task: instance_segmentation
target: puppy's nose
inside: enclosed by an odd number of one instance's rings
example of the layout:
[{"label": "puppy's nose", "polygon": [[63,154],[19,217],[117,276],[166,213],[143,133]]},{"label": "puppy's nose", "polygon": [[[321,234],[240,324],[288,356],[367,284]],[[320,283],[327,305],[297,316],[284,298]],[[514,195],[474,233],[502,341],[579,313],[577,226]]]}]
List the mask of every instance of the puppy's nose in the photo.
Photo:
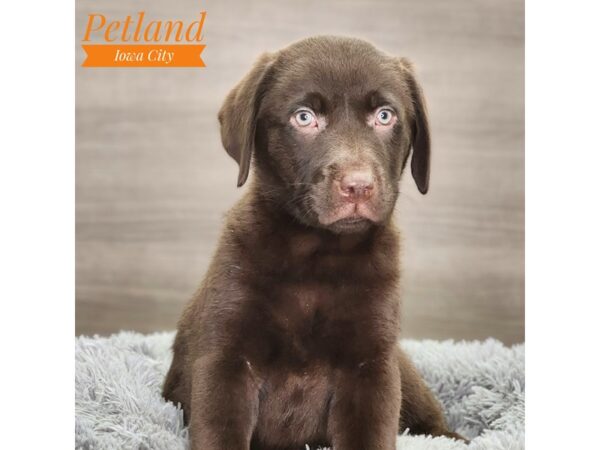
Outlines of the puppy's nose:
[{"label": "puppy's nose", "polygon": [[364,170],[359,171],[351,171],[344,174],[339,184],[339,189],[342,196],[343,197],[350,201],[358,203],[366,201],[372,196],[374,188],[374,178],[372,172]]}]

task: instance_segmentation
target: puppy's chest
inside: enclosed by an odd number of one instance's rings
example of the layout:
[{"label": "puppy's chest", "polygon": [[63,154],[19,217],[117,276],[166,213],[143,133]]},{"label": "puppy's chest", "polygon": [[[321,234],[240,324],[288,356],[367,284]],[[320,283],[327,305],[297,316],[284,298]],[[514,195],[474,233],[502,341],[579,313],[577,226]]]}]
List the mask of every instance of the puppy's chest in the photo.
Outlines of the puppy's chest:
[{"label": "puppy's chest", "polygon": [[269,292],[265,293],[266,301],[261,309],[261,321],[263,328],[259,333],[266,344],[261,347],[271,359],[280,363],[283,359],[293,365],[302,365],[319,360],[331,361],[332,358],[339,357],[358,347],[358,340],[364,345],[370,335],[361,333],[361,328],[367,326],[373,313],[374,304],[369,302],[367,291],[363,286],[346,285],[342,286],[329,283],[303,281],[305,282],[286,282],[274,283]]},{"label": "puppy's chest", "polygon": [[307,283],[279,283],[273,290],[270,304],[271,308],[270,320],[284,331],[290,334],[301,334],[308,332],[314,335],[325,322],[335,321],[340,312],[336,306],[341,300],[340,295],[333,286],[326,284],[305,282]]}]

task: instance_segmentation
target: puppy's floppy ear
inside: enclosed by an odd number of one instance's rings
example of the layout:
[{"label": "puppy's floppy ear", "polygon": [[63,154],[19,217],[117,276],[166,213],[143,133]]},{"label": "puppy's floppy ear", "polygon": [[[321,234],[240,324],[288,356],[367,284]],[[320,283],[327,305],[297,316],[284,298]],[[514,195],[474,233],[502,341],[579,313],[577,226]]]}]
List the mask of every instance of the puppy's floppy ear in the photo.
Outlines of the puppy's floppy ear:
[{"label": "puppy's floppy ear", "polygon": [[220,124],[222,143],[227,152],[239,165],[238,188],[246,182],[249,173],[251,157],[254,149],[256,118],[264,92],[268,72],[275,58],[274,54],[265,53],[260,57],[251,70],[232,90],[226,98],[218,114]]},{"label": "puppy's floppy ear", "polygon": [[426,106],[422,90],[414,75],[412,63],[405,58],[399,58],[400,69],[403,73],[406,82],[412,99],[414,113],[412,127],[412,149],[411,171],[419,191],[423,194],[427,193],[429,185],[430,167],[430,138],[429,125]]}]

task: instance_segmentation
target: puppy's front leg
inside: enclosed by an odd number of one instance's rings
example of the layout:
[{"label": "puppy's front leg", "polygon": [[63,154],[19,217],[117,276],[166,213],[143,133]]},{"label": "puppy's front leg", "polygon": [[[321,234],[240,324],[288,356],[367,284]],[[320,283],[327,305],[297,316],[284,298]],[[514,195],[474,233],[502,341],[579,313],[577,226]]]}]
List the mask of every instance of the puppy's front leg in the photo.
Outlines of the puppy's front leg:
[{"label": "puppy's front leg", "polygon": [[258,384],[252,375],[250,367],[246,361],[241,358],[227,358],[222,355],[204,355],[194,363],[192,389],[191,414],[189,430],[192,450],[221,450],[225,449],[248,450],[250,446],[250,441],[258,416]]},{"label": "puppy's front leg", "polygon": [[332,445],[335,450],[394,450],[401,404],[401,389],[399,367],[388,359],[367,362],[363,363],[353,371],[340,370],[336,377],[336,382],[329,413],[328,430]]}]

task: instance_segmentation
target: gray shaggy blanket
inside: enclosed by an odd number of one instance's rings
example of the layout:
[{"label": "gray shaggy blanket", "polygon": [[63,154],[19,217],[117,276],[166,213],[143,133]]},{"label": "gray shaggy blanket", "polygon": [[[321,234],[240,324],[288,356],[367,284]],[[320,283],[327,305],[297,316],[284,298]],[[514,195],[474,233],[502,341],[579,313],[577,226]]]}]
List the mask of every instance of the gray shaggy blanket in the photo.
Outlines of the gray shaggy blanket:
[{"label": "gray shaggy blanket", "polygon": [[[171,359],[170,347],[174,333],[144,335],[126,332],[108,337],[80,337],[76,339],[76,394],[75,441],[77,449],[186,449],[188,445],[187,430],[184,426],[182,411],[163,400],[160,394],[162,383]],[[469,342],[403,341],[402,344],[443,404],[451,428],[472,439],[470,446],[447,438],[400,435],[397,440],[397,448],[403,450],[513,450],[524,449],[524,346],[519,345],[508,348],[495,340],[489,339],[484,342]]]}]

